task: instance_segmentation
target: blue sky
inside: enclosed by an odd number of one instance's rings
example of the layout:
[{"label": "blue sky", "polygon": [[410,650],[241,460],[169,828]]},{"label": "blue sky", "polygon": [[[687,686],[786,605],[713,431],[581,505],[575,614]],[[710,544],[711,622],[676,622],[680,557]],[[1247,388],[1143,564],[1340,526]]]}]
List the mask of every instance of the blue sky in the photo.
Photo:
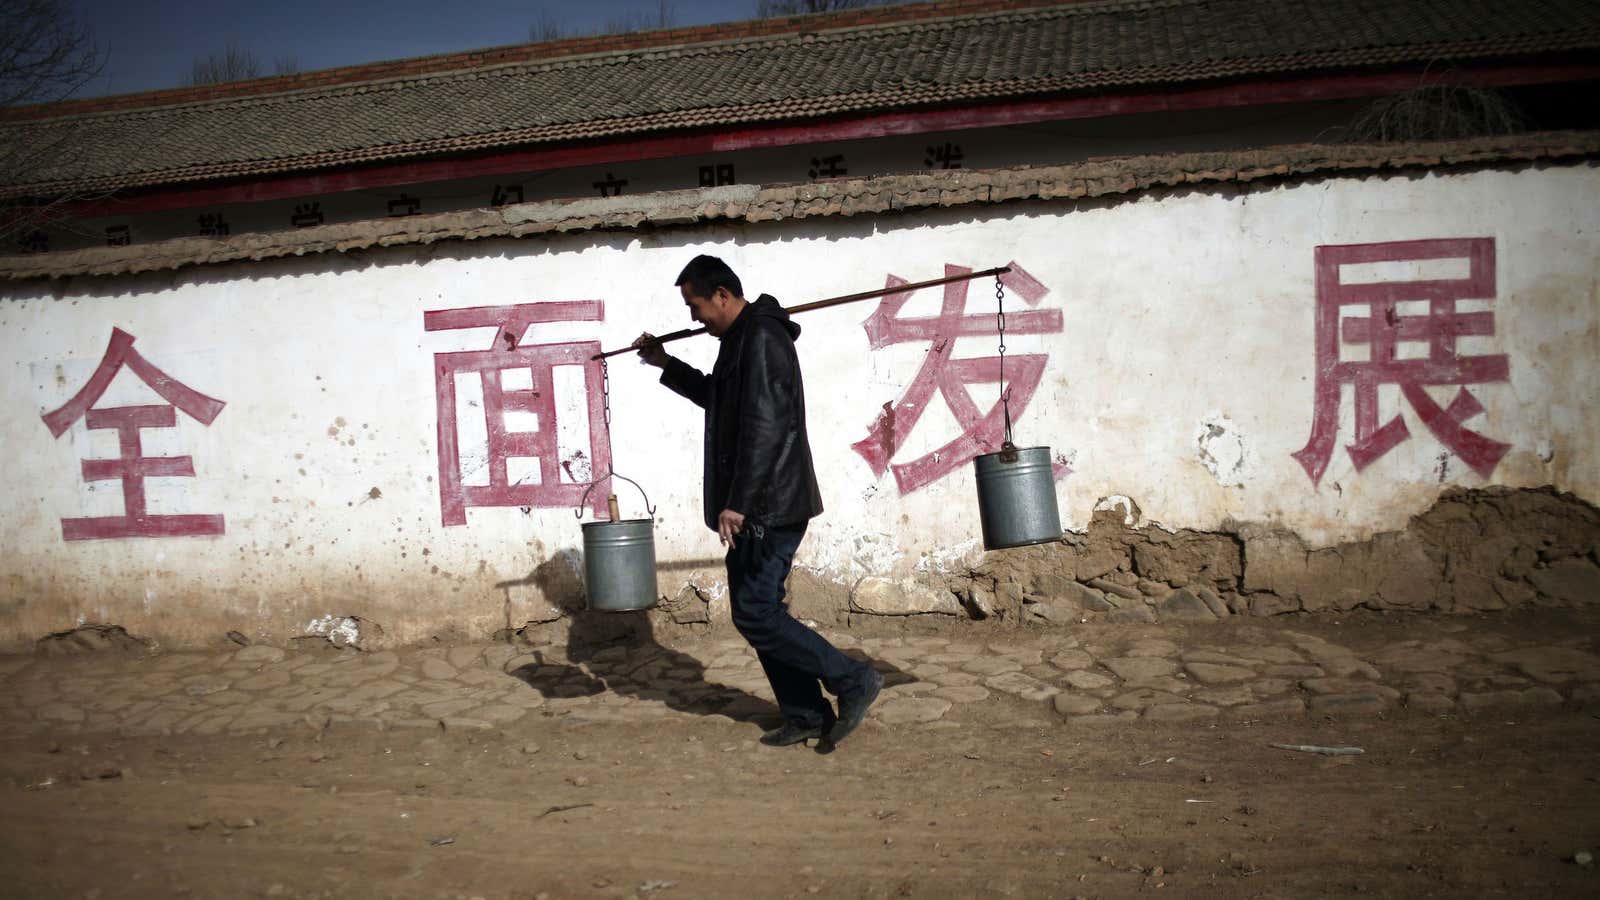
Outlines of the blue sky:
[{"label": "blue sky", "polygon": [[[70,0],[108,57],[102,75],[75,95],[79,97],[124,93],[180,86],[195,58],[223,50],[231,39],[256,55],[270,75],[273,60],[283,55],[297,58],[301,71],[525,42],[531,25],[545,14],[568,29],[597,28],[609,20],[635,13],[656,17],[658,0],[504,0],[348,2],[281,0],[277,2],[233,2],[229,0],[169,0],[157,3],[122,0]],[[690,25],[752,18],[757,0],[672,0],[675,24]]]}]

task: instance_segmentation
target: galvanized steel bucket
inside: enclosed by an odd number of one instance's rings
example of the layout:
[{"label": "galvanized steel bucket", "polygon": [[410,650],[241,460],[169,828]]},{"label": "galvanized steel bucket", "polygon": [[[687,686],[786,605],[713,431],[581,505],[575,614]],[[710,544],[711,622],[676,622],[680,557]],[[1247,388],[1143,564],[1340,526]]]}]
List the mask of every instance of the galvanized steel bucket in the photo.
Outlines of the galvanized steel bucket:
[{"label": "galvanized steel bucket", "polygon": [[599,611],[635,611],[650,608],[658,602],[655,555],[653,537],[653,518],[590,522],[583,525],[585,580],[588,608]]},{"label": "galvanized steel bucket", "polygon": [[[612,495],[607,499],[611,520],[590,522],[582,525],[584,548],[584,573],[588,608],[595,611],[624,612],[644,610],[656,605],[659,599],[656,576],[656,562],[653,538],[654,510],[645,494],[646,507],[650,517],[639,519],[619,519],[616,497]],[[613,472],[611,476],[628,482],[638,488],[638,483]],[[585,492],[578,511],[580,517],[590,491]]]},{"label": "galvanized steel bucket", "polygon": [[1006,444],[999,452],[977,456],[974,461],[980,515],[984,547],[988,550],[1025,546],[1059,540],[1062,536],[1049,447],[1016,448]]}]

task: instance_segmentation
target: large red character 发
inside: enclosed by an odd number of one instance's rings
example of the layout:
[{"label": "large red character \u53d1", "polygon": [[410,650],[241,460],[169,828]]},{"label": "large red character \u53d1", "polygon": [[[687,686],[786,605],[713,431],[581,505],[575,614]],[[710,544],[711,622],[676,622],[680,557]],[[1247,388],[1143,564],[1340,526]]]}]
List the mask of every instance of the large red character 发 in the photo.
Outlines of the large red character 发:
[{"label": "large red character \u53d1", "polygon": [[[945,284],[941,312],[935,317],[900,317],[900,311],[912,294],[898,293],[885,297],[864,324],[872,350],[914,340],[932,343],[916,376],[897,402],[885,405],[866,436],[851,447],[869,463],[875,475],[881,476],[914,427],[937,389],[962,429],[961,434],[938,449],[907,463],[891,465],[902,496],[938,480],[981,454],[998,450],[1003,440],[1004,426],[1000,401],[982,413],[970,395],[969,384],[999,383],[1000,357],[954,359],[952,353],[957,337],[998,334],[998,323],[994,314],[965,314],[969,281]],[[1041,380],[1049,354],[1008,355],[1006,375],[1011,392],[1012,416],[1019,419]],[[1060,310],[1020,310],[1007,315],[1007,334],[1061,333],[1064,324]],[[1049,291],[1014,261],[1000,282],[1031,306],[1036,306]],[[946,277],[970,273],[970,268],[946,264]],[[908,284],[906,280],[890,274],[887,287]],[[1053,467],[1058,479],[1069,472],[1063,464]]]}]

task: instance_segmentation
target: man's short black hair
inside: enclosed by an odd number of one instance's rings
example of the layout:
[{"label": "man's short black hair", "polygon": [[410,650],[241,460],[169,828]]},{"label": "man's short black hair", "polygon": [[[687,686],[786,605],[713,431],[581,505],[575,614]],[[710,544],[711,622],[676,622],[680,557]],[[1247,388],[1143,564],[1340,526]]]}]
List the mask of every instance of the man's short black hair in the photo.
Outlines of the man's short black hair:
[{"label": "man's short black hair", "polygon": [[727,288],[733,296],[743,298],[742,285],[739,278],[729,266],[720,258],[702,254],[694,258],[682,271],[674,283],[675,286],[688,285],[694,297],[710,298],[718,287]]}]

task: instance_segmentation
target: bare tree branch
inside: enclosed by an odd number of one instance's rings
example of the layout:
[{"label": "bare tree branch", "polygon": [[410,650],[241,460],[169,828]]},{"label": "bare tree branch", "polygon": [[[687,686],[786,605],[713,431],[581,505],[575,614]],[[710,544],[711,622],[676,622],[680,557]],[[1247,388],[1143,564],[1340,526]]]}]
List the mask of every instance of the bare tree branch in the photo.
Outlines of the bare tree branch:
[{"label": "bare tree branch", "polygon": [[529,41],[534,42],[541,42],[559,40],[570,36],[570,32],[563,22],[546,9],[540,9],[538,16],[529,27]]},{"label": "bare tree branch", "polygon": [[529,41],[540,42],[598,35],[616,35],[649,30],[672,28],[676,23],[676,4],[670,0],[657,0],[654,13],[638,9],[632,9],[609,17],[597,28],[579,30],[569,28],[564,21],[554,16],[547,10],[540,10],[539,15],[529,27]]},{"label": "bare tree branch", "polygon": [[656,29],[672,28],[675,23],[675,5],[667,0],[658,0],[657,9],[653,15],[645,10],[629,10],[624,13],[614,15],[607,19],[598,33],[610,35],[631,33]]},{"label": "bare tree branch", "polygon": [[235,40],[230,40],[224,49],[193,61],[190,73],[184,82],[185,86],[215,85],[258,78],[263,75],[261,63],[254,53],[242,47]]},{"label": "bare tree branch", "polygon": [[899,3],[906,0],[758,0],[755,12],[756,18],[765,18],[794,15],[801,15],[844,10]]},{"label": "bare tree branch", "polygon": [[4,0],[0,5],[0,106],[55,102],[68,97],[101,72],[105,54],[93,44],[86,28],[76,20],[67,5],[59,0]]},{"label": "bare tree branch", "polygon": [[[0,0],[0,107],[56,103],[79,90],[102,71],[106,54],[93,44],[88,31],[62,0]],[[0,254],[17,248],[40,249],[36,239],[43,227],[61,221],[66,205],[83,197],[73,196],[27,197],[15,188],[29,183],[42,168],[81,157],[85,150],[74,126],[58,123],[47,129],[22,121],[0,131],[0,189],[11,188],[0,202]]]}]

